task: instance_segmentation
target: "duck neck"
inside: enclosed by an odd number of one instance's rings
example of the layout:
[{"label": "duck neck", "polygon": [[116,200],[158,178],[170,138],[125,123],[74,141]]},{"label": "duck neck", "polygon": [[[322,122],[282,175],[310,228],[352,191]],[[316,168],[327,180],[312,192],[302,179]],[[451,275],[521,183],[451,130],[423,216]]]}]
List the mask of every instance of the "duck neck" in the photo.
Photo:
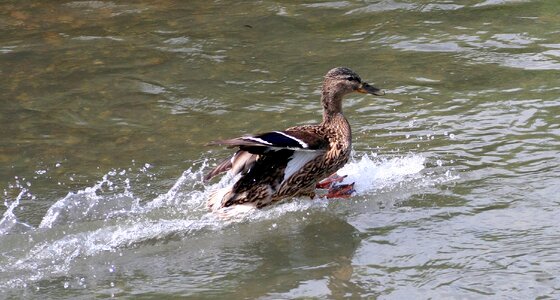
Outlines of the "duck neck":
[{"label": "duck neck", "polygon": [[327,90],[323,90],[321,100],[323,108],[323,124],[331,122],[335,117],[342,114],[342,93],[335,93],[331,91]]}]

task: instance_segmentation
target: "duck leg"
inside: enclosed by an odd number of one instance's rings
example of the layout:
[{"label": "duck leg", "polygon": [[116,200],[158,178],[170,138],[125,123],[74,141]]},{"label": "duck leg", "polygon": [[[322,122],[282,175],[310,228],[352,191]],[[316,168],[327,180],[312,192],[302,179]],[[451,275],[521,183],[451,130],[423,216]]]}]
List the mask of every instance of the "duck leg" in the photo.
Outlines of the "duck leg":
[{"label": "duck leg", "polygon": [[335,173],[317,183],[316,186],[317,189],[329,189],[335,185],[335,183],[338,183],[343,181],[347,176],[348,175],[340,176],[339,175]]},{"label": "duck leg", "polygon": [[329,199],[332,198],[350,198],[351,194],[355,192],[354,188],[354,183],[348,184],[336,184],[342,182],[348,175],[340,176],[335,173],[316,184],[316,188],[321,189],[328,189],[328,193],[324,196]]},{"label": "duck leg", "polygon": [[348,184],[332,185],[325,196],[325,197],[329,199],[334,198],[348,198],[355,192],[354,187],[354,183],[350,183],[352,184]]}]

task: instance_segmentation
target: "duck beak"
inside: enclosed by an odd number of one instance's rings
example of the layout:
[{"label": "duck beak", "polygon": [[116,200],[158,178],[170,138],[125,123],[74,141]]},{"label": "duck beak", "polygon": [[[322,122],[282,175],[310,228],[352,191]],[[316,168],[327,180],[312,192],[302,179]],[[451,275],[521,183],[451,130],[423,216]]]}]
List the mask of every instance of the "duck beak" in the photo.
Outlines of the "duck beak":
[{"label": "duck beak", "polygon": [[373,86],[365,82],[362,82],[357,90],[357,92],[362,93],[371,94],[379,96],[381,96],[385,95],[385,92],[384,91]]}]

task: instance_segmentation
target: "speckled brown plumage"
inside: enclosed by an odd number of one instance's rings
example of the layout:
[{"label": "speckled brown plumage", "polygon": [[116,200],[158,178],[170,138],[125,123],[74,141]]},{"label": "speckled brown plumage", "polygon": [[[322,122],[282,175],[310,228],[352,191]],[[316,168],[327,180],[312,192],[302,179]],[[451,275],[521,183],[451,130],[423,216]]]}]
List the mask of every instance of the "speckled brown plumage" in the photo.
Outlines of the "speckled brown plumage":
[{"label": "speckled brown plumage", "polygon": [[323,83],[321,100],[323,108],[323,120],[320,124],[297,126],[281,131],[212,142],[211,144],[240,148],[231,160],[226,160],[213,169],[204,179],[208,180],[219,173],[229,170],[234,175],[242,175],[232,186],[219,190],[212,194],[209,200],[209,208],[214,209],[248,203],[260,208],[288,197],[308,196],[312,198],[315,196],[315,187],[318,182],[337,171],[349,161],[352,137],[350,125],[342,113],[342,100],[344,95],[355,92],[383,95],[381,91],[362,81],[358,75],[350,69],[340,67],[330,70],[326,75]]}]

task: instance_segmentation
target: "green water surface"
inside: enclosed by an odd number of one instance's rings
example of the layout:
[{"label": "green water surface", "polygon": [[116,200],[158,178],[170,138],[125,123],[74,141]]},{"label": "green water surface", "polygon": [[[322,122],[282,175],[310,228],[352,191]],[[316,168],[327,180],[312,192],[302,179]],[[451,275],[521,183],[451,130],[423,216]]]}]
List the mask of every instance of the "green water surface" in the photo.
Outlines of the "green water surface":
[{"label": "green water surface", "polygon": [[[422,1],[390,0],[371,1],[1,1],[0,8],[0,190],[4,204],[0,208],[0,293],[9,298],[91,299],[118,296],[127,298],[264,299],[321,298],[460,299],[554,299],[560,297],[560,118],[560,6],[558,1],[472,0]],[[386,182],[350,199],[314,205],[304,198],[260,212],[257,218],[231,223],[208,216],[202,203],[209,186],[202,183],[199,175],[232,151],[204,145],[212,140],[319,122],[321,117],[320,87],[324,73],[335,66],[349,66],[364,79],[386,90],[386,96],[351,95],[344,102],[344,111],[353,128],[355,159],[367,156],[380,164],[379,171],[392,171],[382,163],[405,157],[422,159],[423,170],[412,177]],[[62,201],[67,218],[58,217],[54,226],[45,225],[49,210]]]}]

